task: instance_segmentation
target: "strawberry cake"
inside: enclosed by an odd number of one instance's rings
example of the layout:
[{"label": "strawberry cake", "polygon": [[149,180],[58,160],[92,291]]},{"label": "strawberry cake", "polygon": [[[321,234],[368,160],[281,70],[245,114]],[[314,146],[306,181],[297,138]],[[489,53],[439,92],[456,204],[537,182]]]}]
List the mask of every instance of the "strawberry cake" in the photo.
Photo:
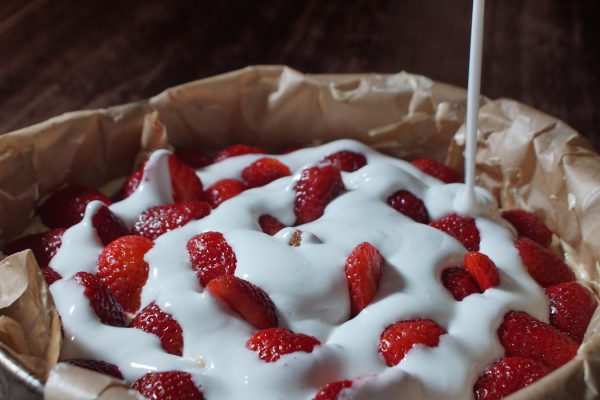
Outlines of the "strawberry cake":
[{"label": "strawberry cake", "polygon": [[61,360],[128,381],[133,388],[149,399],[316,399],[499,399],[540,379],[575,357],[597,303],[593,293],[575,280],[574,274],[552,247],[553,234],[536,215],[522,210],[500,211],[493,196],[484,189],[476,188],[476,206],[465,213],[458,201],[464,188],[460,174],[429,158],[407,162],[383,155],[356,141],[342,140],[271,156],[259,148],[241,144],[226,148],[211,158],[193,150],[156,151],[111,197],[86,187],[71,185],[51,194],[38,208],[39,218],[48,230],[11,241],[3,250],[7,255],[31,247],[45,277],[62,320],[63,338]]}]

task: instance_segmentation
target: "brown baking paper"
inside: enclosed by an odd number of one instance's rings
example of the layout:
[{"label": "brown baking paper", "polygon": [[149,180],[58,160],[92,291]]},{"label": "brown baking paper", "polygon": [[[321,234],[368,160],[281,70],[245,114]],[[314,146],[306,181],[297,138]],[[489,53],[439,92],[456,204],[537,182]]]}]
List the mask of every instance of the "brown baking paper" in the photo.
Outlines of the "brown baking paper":
[{"label": "brown baking paper", "polygon": [[[67,182],[75,182],[98,186],[113,178],[129,174],[134,163],[141,160],[140,152],[166,146],[165,133],[172,145],[198,147],[209,153],[236,142],[255,144],[274,151],[298,145],[311,145],[342,138],[357,139],[391,155],[409,159],[429,155],[462,169],[462,129],[455,135],[464,120],[466,94],[464,90],[406,73],[390,75],[364,74],[340,75],[306,75],[282,66],[252,67],[174,87],[146,101],[101,110],[70,113],[0,137],[0,240],[14,237],[30,223],[34,205],[44,196]],[[520,206],[541,215],[559,237],[572,265],[577,265],[578,276],[596,289],[600,288],[597,263],[600,258],[600,216],[596,188],[600,187],[600,158],[578,134],[558,120],[518,103],[507,100],[490,101],[482,99],[481,130],[477,161],[479,184],[490,189],[504,207]],[[538,383],[514,395],[514,399],[571,398],[596,398],[600,373],[600,312],[596,312],[577,358]],[[58,365],[51,373],[46,392],[47,398],[89,398],[90,393],[77,397],[82,388],[95,388],[91,396],[102,396],[106,389],[127,395],[121,381],[72,372],[77,367]]]}]

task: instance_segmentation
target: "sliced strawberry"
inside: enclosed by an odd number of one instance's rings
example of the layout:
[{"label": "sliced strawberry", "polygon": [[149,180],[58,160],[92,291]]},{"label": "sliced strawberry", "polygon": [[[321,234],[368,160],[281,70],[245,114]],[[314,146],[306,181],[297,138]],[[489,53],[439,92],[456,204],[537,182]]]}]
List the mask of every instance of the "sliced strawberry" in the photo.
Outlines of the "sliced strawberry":
[{"label": "sliced strawberry", "polygon": [[264,157],[254,162],[242,170],[241,175],[243,181],[247,187],[251,188],[263,186],[279,178],[291,175],[291,170],[284,164],[275,158]]},{"label": "sliced strawberry", "polygon": [[118,193],[114,197],[119,200],[126,198],[133,194],[141,182],[143,178],[145,163],[140,167],[140,169],[132,173],[126,180]]},{"label": "sliced strawberry", "polygon": [[130,327],[136,328],[155,335],[159,337],[164,350],[173,355],[182,356],[183,348],[183,332],[179,323],[169,314],[161,310],[159,306],[152,302],[141,310],[131,322]]},{"label": "sliced strawberry", "polygon": [[261,228],[263,232],[269,235],[274,235],[278,232],[285,227],[278,219],[270,215],[261,215],[258,221]]},{"label": "sliced strawberry", "polygon": [[103,361],[98,360],[82,359],[71,359],[64,362],[83,368],[97,372],[117,378],[123,380],[123,376],[119,368],[114,364]]},{"label": "sliced strawberry", "polygon": [[24,236],[8,243],[3,250],[6,255],[10,255],[27,249],[31,249],[38,263],[41,268],[48,266],[50,262],[62,244],[62,236],[66,229],[58,228],[60,229],[53,229],[46,232]]},{"label": "sliced strawberry", "polygon": [[520,209],[515,209],[513,210],[509,210],[502,213],[503,218],[510,222],[517,231],[518,235],[527,237],[545,247],[550,247],[552,240],[552,233],[542,220],[534,214]]},{"label": "sliced strawberry", "polygon": [[165,233],[172,230],[185,225],[190,221],[200,219],[210,214],[211,208],[207,202],[201,201],[186,201],[151,207],[142,213],[134,225],[132,233],[153,240]]},{"label": "sliced strawberry", "polygon": [[48,286],[49,286],[58,280],[62,279],[62,276],[56,271],[50,267],[42,267],[41,270],[42,275]]},{"label": "sliced strawberry", "polygon": [[301,352],[312,353],[314,347],[321,344],[319,340],[312,336],[304,334],[295,333],[287,329],[281,328],[269,328],[260,331],[253,335],[246,343],[247,348],[258,353],[258,357],[265,362],[274,362],[280,359],[281,356],[296,352]]},{"label": "sliced strawberry", "polygon": [[429,225],[448,234],[456,239],[463,244],[464,247],[471,251],[475,251],[479,250],[480,238],[479,231],[473,218],[469,217],[461,216],[457,214],[450,214],[436,221],[431,222]]},{"label": "sliced strawberry", "polygon": [[597,299],[590,290],[575,282],[568,282],[551,286],[545,289],[550,305],[550,324],[559,330],[565,333],[577,343],[581,343],[591,319],[598,304]]},{"label": "sliced strawberry", "polygon": [[131,387],[147,399],[156,400],[204,400],[204,396],[199,386],[195,384],[190,373],[179,371],[166,371],[164,372],[151,372],[144,375],[133,383]]},{"label": "sliced strawberry", "polygon": [[92,217],[92,224],[102,244],[105,246],[120,237],[128,235],[129,231],[123,222],[113,213],[112,213],[108,207],[104,206],[98,209]]},{"label": "sliced strawberry", "polygon": [[193,269],[197,276],[200,283],[204,287],[213,279],[223,275],[233,275],[236,268],[237,260],[232,248],[225,239],[222,233],[209,231],[195,236],[190,239],[187,244],[188,255]]},{"label": "sliced strawberry", "polygon": [[228,147],[220,151],[214,158],[214,162],[218,162],[228,158],[249,154],[265,154],[265,151],[262,149],[257,147],[244,144],[237,144]]},{"label": "sliced strawberry", "polygon": [[241,181],[234,179],[224,179],[215,183],[207,189],[206,196],[211,206],[215,208],[223,202],[242,193],[247,188]]},{"label": "sliced strawberry", "polygon": [[417,222],[427,224],[430,222],[428,211],[423,201],[407,190],[398,190],[388,198],[387,203],[396,210]]},{"label": "sliced strawberry", "polygon": [[371,303],[377,292],[381,278],[384,259],[378,250],[373,246],[367,242],[363,242],[355,247],[347,258],[345,268],[345,272],[348,285],[351,303],[351,315],[355,316]]},{"label": "sliced strawberry", "polygon": [[111,199],[104,195],[92,189],[79,185],[71,185],[55,192],[42,204],[38,211],[43,223],[51,228],[67,228],[79,222],[82,218],[88,203],[95,200],[100,201],[107,205],[111,204]]},{"label": "sliced strawberry", "polygon": [[433,159],[429,158],[423,158],[412,161],[412,164],[423,172],[442,181],[446,183],[459,183],[463,181],[462,176],[456,171],[444,165]]},{"label": "sliced strawberry", "polygon": [[534,318],[525,313],[512,311],[505,314],[504,319],[498,330],[498,337],[506,352],[506,356],[512,357],[513,356],[530,358],[544,363],[553,369],[556,369],[570,360],[574,357],[579,346],[565,334],[559,331],[553,327]]},{"label": "sliced strawberry", "polygon": [[330,163],[342,171],[347,172],[353,172],[361,168],[367,164],[366,157],[362,154],[347,150],[343,150],[332,154],[326,157],[321,161],[324,163]]},{"label": "sliced strawberry", "polygon": [[484,371],[475,384],[473,391],[476,400],[499,400],[531,384],[545,376],[551,371],[542,363],[531,359],[520,357],[506,357],[495,362]]},{"label": "sliced strawberry", "polygon": [[397,365],[415,345],[421,344],[430,347],[436,347],[439,343],[440,336],[446,333],[445,329],[430,319],[425,319],[421,320],[401,321],[388,326],[381,335],[378,349],[385,361],[387,365],[391,367]]},{"label": "sliced strawberry", "polygon": [[461,267],[452,267],[444,270],[442,274],[442,282],[445,288],[449,290],[457,301],[461,301],[466,297],[474,293],[481,293],[476,281],[466,269]]},{"label": "sliced strawberry", "polygon": [[127,324],[124,311],[122,306],[104,284],[100,280],[96,275],[85,272],[79,272],[74,276],[74,280],[84,287],[84,294],[88,299],[91,305],[101,322],[109,325],[123,327]]},{"label": "sliced strawberry", "polygon": [[301,176],[295,187],[296,195],[294,206],[294,211],[297,218],[296,224],[304,224],[316,220],[322,216],[327,205],[344,190],[344,187],[339,169],[331,165],[326,165],[321,167],[314,167],[308,168],[302,171]]},{"label": "sliced strawberry", "polygon": [[209,293],[215,297],[225,302],[235,312],[256,328],[260,329],[264,329],[277,326],[277,317],[274,304],[268,295],[262,289],[243,279],[230,275],[223,275],[210,281],[206,287]]},{"label": "sliced strawberry", "polygon": [[173,191],[173,198],[174,202],[198,200],[204,200],[205,198],[202,183],[193,169],[173,155],[169,155],[168,162],[171,180],[171,184]]},{"label": "sliced strawberry", "polygon": [[148,278],[148,264],[144,259],[145,253],[152,248],[153,244],[150,240],[140,236],[131,235],[122,237],[112,242],[104,248],[98,260],[98,276],[101,280],[113,294],[117,300],[127,312],[135,312],[140,306],[140,297],[142,289]]},{"label": "sliced strawberry", "polygon": [[486,255],[477,251],[472,251],[465,254],[464,259],[464,264],[466,269],[473,277],[477,283],[481,292],[482,292],[489,288],[498,286],[500,281],[498,270],[494,262]]},{"label": "sliced strawberry", "polygon": [[352,386],[352,381],[348,380],[344,380],[340,381],[334,382],[328,384],[324,386],[318,391],[313,400],[337,400],[339,395],[343,390]]},{"label": "sliced strawberry", "polygon": [[210,158],[198,150],[192,148],[180,147],[175,150],[175,156],[187,164],[191,167],[195,169],[204,167],[213,163]]},{"label": "sliced strawberry", "polygon": [[567,265],[550,250],[541,246],[536,242],[526,237],[519,237],[514,241],[515,246],[519,252],[522,261],[532,278],[542,287],[546,287],[565,282],[570,282],[575,280],[575,275]]}]

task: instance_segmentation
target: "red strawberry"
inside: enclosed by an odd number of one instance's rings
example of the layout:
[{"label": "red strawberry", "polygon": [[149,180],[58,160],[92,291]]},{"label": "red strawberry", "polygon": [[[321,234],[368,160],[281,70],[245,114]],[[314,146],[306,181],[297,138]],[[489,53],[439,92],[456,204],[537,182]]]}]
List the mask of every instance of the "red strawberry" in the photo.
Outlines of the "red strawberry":
[{"label": "red strawberry", "polygon": [[480,237],[478,229],[473,218],[461,216],[457,214],[450,214],[436,221],[431,222],[430,226],[440,230],[452,236],[464,245],[464,247],[471,251],[475,251],[479,250]]},{"label": "red strawberry", "polygon": [[353,172],[361,168],[367,164],[366,157],[362,154],[351,151],[346,150],[334,153],[326,157],[321,161],[324,163],[330,163],[342,171],[349,172]]},{"label": "red strawberry", "polygon": [[207,202],[201,201],[186,201],[152,207],[143,212],[135,223],[132,233],[153,240],[165,233],[172,230],[185,225],[190,221],[200,219],[211,213],[211,207]]},{"label": "red strawberry", "polygon": [[398,190],[388,198],[387,203],[396,210],[417,222],[427,224],[430,222],[428,211],[423,201],[408,191],[404,190]]},{"label": "red strawberry", "polygon": [[168,162],[171,180],[171,184],[173,191],[173,198],[174,202],[197,200],[204,200],[205,197],[202,184],[200,180],[193,169],[173,155],[169,155]]},{"label": "red strawberry", "polygon": [[46,232],[24,236],[8,243],[3,250],[6,255],[10,255],[27,249],[31,249],[38,263],[41,268],[48,266],[50,262],[62,244],[62,236],[66,229],[58,228],[60,229],[53,229]]},{"label": "red strawberry", "polygon": [[457,301],[461,301],[470,294],[476,293],[480,293],[480,290],[475,280],[464,267],[452,267],[444,270],[442,274],[442,282],[445,288],[449,290]]},{"label": "red strawberry", "polygon": [[384,264],[384,259],[378,250],[366,241],[356,246],[349,255],[346,261],[345,272],[349,290],[351,303],[351,315],[355,316],[368,306],[375,296],[378,289],[382,274],[382,268]]},{"label": "red strawberry", "polygon": [[163,349],[169,353],[175,355],[182,356],[183,346],[183,333],[180,324],[169,314],[163,311],[153,302],[141,309],[131,322],[130,327],[136,328],[155,335],[160,338]]},{"label": "red strawberry", "polygon": [[348,380],[343,380],[341,381],[333,382],[326,385],[321,388],[316,395],[313,400],[337,400],[339,395],[341,391],[352,386],[352,381]]},{"label": "red strawberry", "polygon": [[504,319],[498,330],[498,337],[506,352],[506,356],[527,357],[544,363],[553,369],[556,369],[570,360],[574,357],[579,346],[565,334],[559,331],[553,327],[534,318],[525,313],[512,311],[505,314]]},{"label": "red strawberry", "polygon": [[62,276],[56,271],[50,267],[42,267],[41,270],[42,275],[48,286],[50,286],[50,285],[58,280],[62,279]]},{"label": "red strawberry", "polygon": [[124,327],[126,324],[126,320],[123,308],[117,300],[104,284],[100,281],[96,275],[85,272],[79,272],[74,276],[74,280],[84,287],[84,294],[88,299],[92,308],[93,308],[100,321],[108,325]]},{"label": "red strawberry", "polygon": [[552,241],[552,233],[542,220],[534,214],[520,209],[515,209],[513,210],[505,211],[502,213],[502,217],[511,223],[517,231],[518,235],[527,237],[545,247],[549,247]]},{"label": "red strawberry", "polygon": [[240,181],[235,179],[224,179],[215,183],[206,190],[206,195],[211,206],[215,208],[223,202],[231,198],[236,196],[246,190],[246,186]]},{"label": "red strawberry", "polygon": [[122,221],[113,213],[112,213],[108,207],[104,206],[98,209],[92,217],[92,224],[102,244],[105,246],[120,237],[128,235],[129,231]]},{"label": "red strawberry", "polygon": [[445,329],[430,319],[419,320],[403,321],[394,323],[386,328],[381,335],[378,350],[385,360],[387,365],[391,367],[397,365],[415,345],[419,344],[431,347],[436,347],[439,343],[440,336],[446,333]]},{"label": "red strawberry", "polygon": [[440,180],[446,183],[459,183],[463,181],[462,176],[456,171],[444,165],[433,159],[429,158],[423,158],[412,161],[412,164],[423,172]]},{"label": "red strawberry", "polygon": [[269,235],[274,235],[278,232],[285,227],[278,219],[270,215],[261,215],[258,221],[261,228],[263,232]]},{"label": "red strawberry", "polygon": [[145,163],[136,171],[129,176],[116,196],[113,196],[118,200],[126,198],[133,194],[139,185],[143,178]]},{"label": "red strawberry", "polygon": [[246,343],[247,348],[258,353],[258,357],[265,362],[274,362],[280,359],[281,356],[299,351],[308,353],[312,353],[314,347],[321,344],[319,340],[312,336],[304,334],[295,333],[287,329],[281,328],[269,328],[260,331],[253,335]]},{"label": "red strawberry", "polygon": [[264,329],[277,326],[277,317],[274,304],[268,295],[260,288],[247,281],[231,275],[223,275],[210,281],[206,287],[211,295],[227,303],[232,310],[238,314],[253,326],[259,329]]},{"label": "red strawberry", "polygon": [[326,165],[321,167],[314,167],[308,168],[302,171],[301,176],[295,187],[296,195],[294,206],[294,211],[297,218],[297,224],[302,224],[310,222],[319,218],[323,215],[326,205],[341,193],[344,189],[340,171],[332,165]]},{"label": "red strawberry", "polygon": [[71,185],[53,193],[41,206],[38,211],[43,223],[51,228],[67,228],[79,222],[83,216],[88,203],[95,200],[98,200],[109,206],[112,201],[106,196],[92,189],[79,185]]},{"label": "red strawberry", "polygon": [[466,269],[474,278],[482,292],[489,288],[498,286],[500,281],[498,269],[492,260],[486,255],[477,251],[472,251],[465,254],[464,259],[464,264]]},{"label": "red strawberry", "polygon": [[218,162],[223,160],[229,158],[242,155],[251,154],[264,154],[265,152],[263,149],[256,147],[244,144],[237,144],[228,147],[220,151],[214,158],[214,162]]},{"label": "red strawberry", "polygon": [[565,333],[578,343],[582,342],[583,338],[593,314],[598,304],[597,300],[590,290],[575,282],[568,282],[559,284],[546,288],[546,292],[550,305],[550,324],[561,331]]},{"label": "red strawberry", "polygon": [[187,164],[191,167],[195,169],[204,167],[210,165],[212,162],[209,157],[205,155],[197,149],[181,147],[175,150],[175,156]]},{"label": "red strawberry", "polygon": [[515,246],[519,252],[522,261],[532,278],[542,287],[546,287],[560,283],[575,281],[575,275],[567,265],[550,250],[540,245],[527,237],[519,237],[514,242]]},{"label": "red strawberry", "polygon": [[204,287],[213,279],[223,275],[233,275],[236,268],[237,260],[232,248],[225,239],[222,233],[209,231],[195,236],[190,239],[187,244],[188,255],[193,269],[197,276],[200,283]]},{"label": "red strawberry", "polygon": [[278,160],[273,158],[265,157],[254,162],[242,170],[241,175],[242,179],[247,187],[251,188],[256,187],[263,186],[279,178],[291,175],[290,169]]},{"label": "red strawberry", "polygon": [[71,359],[64,362],[83,368],[97,372],[117,378],[123,380],[123,376],[119,368],[114,364],[103,361],[98,360],[80,359]]},{"label": "red strawberry", "polygon": [[168,371],[164,372],[149,372],[134,382],[131,387],[147,399],[156,400],[204,400],[204,396],[201,390],[195,383],[190,373],[179,371]]},{"label": "red strawberry", "polygon": [[131,235],[122,237],[112,242],[104,248],[98,260],[98,275],[100,279],[114,295],[126,312],[135,312],[140,306],[140,297],[142,289],[147,280],[149,267],[144,258],[145,253],[152,248],[153,244],[150,240],[140,236]]},{"label": "red strawberry", "polygon": [[495,362],[484,371],[475,384],[473,390],[476,400],[498,400],[503,398],[518,390],[527,386],[547,375],[550,371],[545,365],[537,361],[531,359],[520,357],[506,357]]}]

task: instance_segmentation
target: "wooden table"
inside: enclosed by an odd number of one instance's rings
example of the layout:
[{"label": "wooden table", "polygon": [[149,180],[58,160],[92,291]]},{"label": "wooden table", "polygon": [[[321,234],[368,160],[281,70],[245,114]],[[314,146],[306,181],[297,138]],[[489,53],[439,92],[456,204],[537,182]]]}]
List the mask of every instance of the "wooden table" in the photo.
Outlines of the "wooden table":
[{"label": "wooden table", "polygon": [[[281,1],[123,0],[119,1],[1,0],[0,8],[0,133],[29,125],[65,111],[108,106],[151,96],[170,86],[253,64],[286,64],[306,72],[394,72],[405,70],[457,85],[466,86],[471,0],[333,0]],[[487,7],[486,31],[482,91],[490,97],[513,97],[563,119],[586,136],[600,150],[599,114],[594,108],[600,101],[600,29],[597,21],[600,14],[600,0],[489,0]]]}]

